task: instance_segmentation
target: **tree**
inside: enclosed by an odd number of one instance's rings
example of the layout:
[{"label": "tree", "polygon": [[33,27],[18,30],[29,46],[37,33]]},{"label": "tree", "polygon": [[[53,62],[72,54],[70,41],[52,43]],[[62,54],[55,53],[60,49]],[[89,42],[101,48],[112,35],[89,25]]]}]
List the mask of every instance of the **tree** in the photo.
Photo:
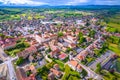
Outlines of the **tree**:
[{"label": "tree", "polygon": [[4,38],[5,36],[5,35],[0,33],[0,37]]},{"label": "tree", "polygon": [[101,73],[100,72],[102,68],[101,69],[101,64],[99,62],[96,66],[97,68],[95,72],[97,73]]},{"label": "tree", "polygon": [[63,35],[63,33],[62,32],[58,32],[58,37],[64,36]]},{"label": "tree", "polygon": [[82,37],[80,37],[79,43],[82,44],[84,42],[86,42],[86,38]]},{"label": "tree", "polygon": [[86,22],[85,26],[88,26],[86,27],[90,26],[90,23],[89,22]]},{"label": "tree", "polygon": [[80,40],[80,37],[83,37],[83,33],[81,32],[79,32],[78,36],[78,40]]},{"label": "tree", "polygon": [[83,77],[87,76],[88,73],[83,69],[82,72],[81,72]]},{"label": "tree", "polygon": [[23,57],[21,57],[16,61],[16,65],[21,65],[19,64],[23,63],[24,60]]},{"label": "tree", "polygon": [[87,19],[85,26],[88,26],[86,27],[90,26],[90,21]]},{"label": "tree", "polygon": [[94,37],[95,33],[96,33],[95,30],[91,30],[89,34],[90,37]]},{"label": "tree", "polygon": [[69,52],[73,50],[69,47],[68,47],[66,51],[66,52],[70,53]]},{"label": "tree", "polygon": [[26,74],[28,76],[32,75],[31,74],[31,71],[27,71]]}]

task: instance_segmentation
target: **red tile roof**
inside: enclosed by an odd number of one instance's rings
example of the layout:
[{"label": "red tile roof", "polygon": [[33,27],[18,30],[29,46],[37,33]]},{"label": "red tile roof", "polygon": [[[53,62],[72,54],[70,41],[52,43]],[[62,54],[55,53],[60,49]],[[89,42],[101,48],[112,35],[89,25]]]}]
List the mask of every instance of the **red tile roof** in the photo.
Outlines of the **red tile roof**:
[{"label": "red tile roof", "polygon": [[55,76],[59,77],[63,74],[61,72],[52,68],[50,70]]},{"label": "red tile roof", "polygon": [[75,67],[77,66],[78,62],[74,60],[70,60],[72,61],[69,61],[69,64]]},{"label": "red tile roof", "polygon": [[67,56],[67,54],[63,53],[60,55],[59,54],[59,59],[65,59]]}]

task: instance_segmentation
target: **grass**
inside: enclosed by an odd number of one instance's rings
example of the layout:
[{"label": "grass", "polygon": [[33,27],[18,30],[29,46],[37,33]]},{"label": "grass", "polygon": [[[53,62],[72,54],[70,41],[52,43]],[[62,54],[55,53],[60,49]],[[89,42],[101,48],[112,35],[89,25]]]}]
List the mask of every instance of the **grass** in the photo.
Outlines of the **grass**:
[{"label": "grass", "polygon": [[25,41],[24,37],[23,39],[17,41],[17,42],[14,48],[11,48],[7,50],[5,50],[6,54],[7,54],[14,57],[16,54],[24,50],[24,49],[29,47],[30,46],[27,42],[23,42]]},{"label": "grass", "polygon": [[46,64],[46,65],[41,68],[39,68],[37,69],[38,75],[40,75],[41,76],[43,80],[47,80],[47,79],[49,72],[50,68],[52,68],[55,63],[53,62],[49,63]]},{"label": "grass", "polygon": [[120,80],[120,77],[118,73],[114,72],[113,74],[108,71],[104,70],[102,70],[101,73],[101,75],[103,75],[104,80]]},{"label": "grass", "polygon": [[62,80],[80,80],[80,73],[78,73],[78,72],[73,70],[67,65],[65,65],[65,72],[64,70],[65,73],[62,78]]},{"label": "grass", "polygon": [[58,64],[61,70],[64,71],[64,63],[62,61],[58,60],[53,60],[54,62]]},{"label": "grass", "polygon": [[120,50],[117,44],[109,43],[109,49],[114,52],[118,55],[120,56]]},{"label": "grass", "polygon": [[118,72],[120,72],[120,59],[117,59],[116,66]]},{"label": "grass", "polygon": [[107,26],[117,29],[120,33],[120,24],[114,23],[108,23]]}]

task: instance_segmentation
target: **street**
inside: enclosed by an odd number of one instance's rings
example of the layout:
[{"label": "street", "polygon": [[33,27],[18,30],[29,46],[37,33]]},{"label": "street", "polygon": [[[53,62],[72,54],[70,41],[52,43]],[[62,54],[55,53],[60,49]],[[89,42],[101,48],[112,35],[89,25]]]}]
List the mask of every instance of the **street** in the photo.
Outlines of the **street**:
[{"label": "street", "polygon": [[83,69],[87,71],[88,75],[90,78],[94,78],[96,80],[102,80],[103,78],[99,75],[97,74],[88,67],[80,63],[79,60],[78,60],[74,58],[74,60],[78,61],[80,65]]},{"label": "street", "polygon": [[0,60],[4,61],[8,59],[8,57],[5,53],[3,49],[0,47]]},{"label": "street", "polygon": [[9,57],[5,54],[4,50],[0,47],[0,55],[3,61],[3,63],[1,64],[0,65],[6,64],[7,64],[7,68],[8,66],[10,80],[17,80],[16,75],[14,68],[13,64],[12,66],[12,61],[17,59],[18,57],[18,56],[14,58]]}]

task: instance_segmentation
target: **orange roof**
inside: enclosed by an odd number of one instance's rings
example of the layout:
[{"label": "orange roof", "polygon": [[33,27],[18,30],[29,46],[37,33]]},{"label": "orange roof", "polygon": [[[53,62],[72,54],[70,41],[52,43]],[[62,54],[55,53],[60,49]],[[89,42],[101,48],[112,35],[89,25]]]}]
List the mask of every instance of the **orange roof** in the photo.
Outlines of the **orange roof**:
[{"label": "orange roof", "polygon": [[79,65],[78,64],[77,69],[81,69],[83,68]]},{"label": "orange roof", "polygon": [[75,67],[77,66],[78,62],[74,60],[72,60],[68,63]]},{"label": "orange roof", "polygon": [[60,57],[58,58],[63,59],[67,57],[67,54],[63,53],[58,56]]},{"label": "orange roof", "polygon": [[31,65],[30,68],[30,70],[35,70],[35,66],[33,65]]},{"label": "orange roof", "polygon": [[84,56],[80,55],[79,55],[76,57],[80,60],[84,60]]},{"label": "orange roof", "polygon": [[73,43],[69,44],[73,47],[76,47],[76,44]]},{"label": "orange roof", "polygon": [[16,44],[16,42],[12,42],[14,43],[10,43],[2,45],[3,48],[11,46],[15,46]]},{"label": "orange roof", "polygon": [[61,75],[61,72],[52,68],[51,67],[50,71],[53,72],[54,75],[59,76]]},{"label": "orange roof", "polygon": [[54,68],[59,68],[59,66],[60,65],[56,64],[55,63]]}]

